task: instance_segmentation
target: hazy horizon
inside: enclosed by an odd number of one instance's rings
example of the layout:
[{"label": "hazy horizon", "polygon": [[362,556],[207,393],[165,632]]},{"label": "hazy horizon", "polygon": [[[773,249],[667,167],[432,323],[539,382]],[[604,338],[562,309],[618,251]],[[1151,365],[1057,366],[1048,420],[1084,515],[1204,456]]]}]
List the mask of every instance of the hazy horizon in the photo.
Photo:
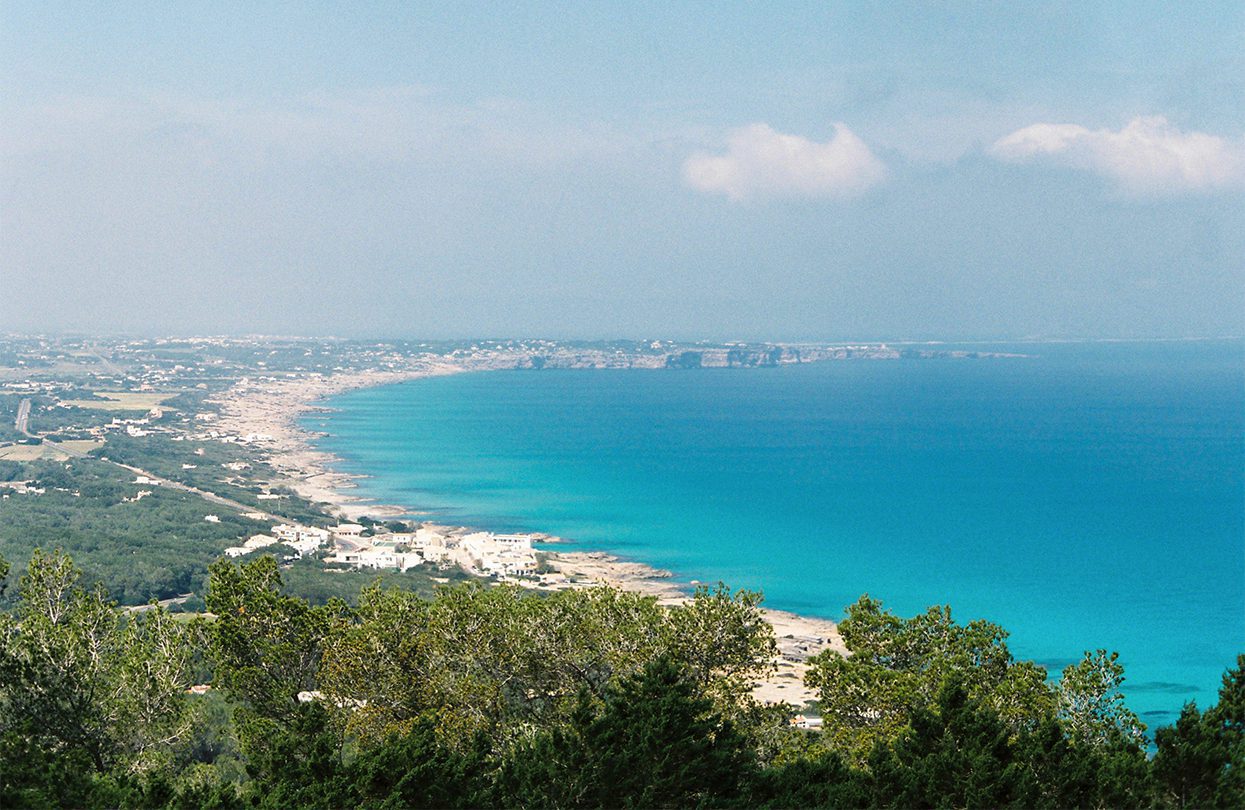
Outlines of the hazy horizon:
[{"label": "hazy horizon", "polygon": [[42,338],[60,340],[207,340],[306,341],[439,343],[544,341],[570,343],[648,342],[653,341],[684,345],[701,343],[714,345],[745,344],[809,344],[882,343],[898,345],[996,345],[1106,343],[1160,343],[1245,341],[1245,334],[1193,335],[1173,337],[1151,336],[1121,337],[1051,336],[936,338],[843,336],[820,338],[789,338],[760,336],[752,338],[721,336],[677,337],[660,334],[609,335],[590,337],[562,337],[538,334],[526,335],[464,335],[449,336],[371,333],[349,334],[310,334],[243,332],[181,332],[91,331],[67,330],[63,331],[16,331],[0,332],[0,337],[17,338]]},{"label": "hazy horizon", "polygon": [[571,339],[841,341],[1218,338],[1245,334],[1245,4],[1039,4],[1015,9],[988,3],[860,5],[791,2],[767,7],[707,3],[496,6],[458,3],[79,7],[5,1],[0,15],[0,331],[136,335],[331,335],[364,339],[477,339],[484,334]]}]

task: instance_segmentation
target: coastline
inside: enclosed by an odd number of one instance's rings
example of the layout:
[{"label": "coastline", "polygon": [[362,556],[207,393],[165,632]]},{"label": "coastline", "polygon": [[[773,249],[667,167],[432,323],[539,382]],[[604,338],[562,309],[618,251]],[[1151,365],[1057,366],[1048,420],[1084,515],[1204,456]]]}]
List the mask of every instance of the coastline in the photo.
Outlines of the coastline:
[{"label": "coastline", "polygon": [[221,407],[216,426],[224,431],[252,438],[251,444],[261,448],[271,466],[282,478],[281,482],[299,495],[314,503],[327,505],[332,512],[347,520],[362,516],[389,517],[410,512],[395,505],[385,505],[351,494],[358,476],[340,472],[335,465],[341,461],[333,454],[315,447],[314,434],[298,425],[299,417],[319,409],[321,400],[350,391],[469,371],[467,367],[447,362],[401,371],[366,371],[327,376],[310,376],[291,379],[264,378],[257,380],[244,379],[212,400]]},{"label": "coastline", "polygon": [[[243,379],[212,400],[221,407],[216,427],[251,439],[281,478],[281,483],[308,500],[325,506],[344,520],[406,516],[419,513],[413,505],[385,504],[354,494],[359,476],[339,471],[340,457],[315,446],[315,434],[299,425],[299,417],[319,409],[323,400],[350,391],[452,374],[515,367],[497,362],[484,364],[430,361],[417,367],[390,371],[372,370],[331,375]],[[844,655],[847,651],[834,622],[763,607],[764,616],[774,629],[778,650],[772,673],[753,689],[757,699],[767,703],[785,702],[799,708],[817,696],[802,683],[809,658],[829,648]],[[656,597],[661,604],[676,604],[686,599],[694,583],[675,582],[671,573],[603,551],[543,551],[550,565],[564,577],[562,584],[530,587],[550,590],[605,585]]]}]

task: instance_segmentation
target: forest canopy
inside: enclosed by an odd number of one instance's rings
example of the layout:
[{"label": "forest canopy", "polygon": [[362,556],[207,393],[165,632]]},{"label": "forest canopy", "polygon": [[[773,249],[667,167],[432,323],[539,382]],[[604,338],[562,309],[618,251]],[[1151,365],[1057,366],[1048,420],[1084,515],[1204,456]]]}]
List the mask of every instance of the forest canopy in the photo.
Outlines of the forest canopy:
[{"label": "forest canopy", "polygon": [[653,598],[604,587],[548,593],[472,582],[446,586],[429,596],[371,585],[353,606],[333,597],[316,605],[286,592],[274,558],[211,565],[204,615],[170,614],[159,607],[122,611],[63,554],[36,552],[19,578],[0,560],[0,592],[8,588],[12,611],[0,615],[0,806],[245,807],[582,807],[1241,806],[1245,797],[1245,655],[1226,673],[1216,706],[1186,706],[1175,726],[1157,729],[1151,746],[1119,691],[1125,673],[1114,655],[1094,650],[1052,684],[1039,666],[1012,658],[1003,629],[987,622],[957,623],[946,606],[901,619],[867,596],[850,606],[840,628],[851,655],[826,652],[812,660],[807,683],[818,692],[823,731],[807,731],[790,723],[796,707],[758,703],[751,686],[770,671],[777,647],[756,592],[701,587],[682,604],[662,606]]}]

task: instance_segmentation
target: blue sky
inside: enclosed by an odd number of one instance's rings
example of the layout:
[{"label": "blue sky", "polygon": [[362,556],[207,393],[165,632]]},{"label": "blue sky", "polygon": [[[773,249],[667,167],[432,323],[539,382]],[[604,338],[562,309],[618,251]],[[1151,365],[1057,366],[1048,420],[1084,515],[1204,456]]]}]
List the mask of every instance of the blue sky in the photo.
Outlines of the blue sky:
[{"label": "blue sky", "polygon": [[0,280],[22,294],[0,296],[0,329],[370,335],[739,338],[750,339],[1109,337],[1221,335],[1245,332],[1245,4],[940,3],[200,4],[0,4]]}]

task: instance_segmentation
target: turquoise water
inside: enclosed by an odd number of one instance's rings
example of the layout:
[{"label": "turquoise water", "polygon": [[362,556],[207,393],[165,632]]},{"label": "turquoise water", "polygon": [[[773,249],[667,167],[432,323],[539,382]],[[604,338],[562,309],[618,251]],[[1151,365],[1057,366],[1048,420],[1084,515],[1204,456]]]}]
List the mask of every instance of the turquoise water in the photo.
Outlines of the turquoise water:
[{"label": "turquoise water", "polygon": [[982,616],[1008,628],[1014,652],[1057,670],[1097,646],[1118,650],[1127,668],[1129,704],[1151,725],[1171,722],[1185,700],[1213,703],[1222,671],[1245,649],[1245,344],[1239,342],[1028,346],[1032,359],[834,362],[774,369],[670,371],[511,371],[460,375],[354,392],[332,399],[335,412],[306,418],[306,427],[329,432],[320,445],[344,458],[344,470],[370,476],[360,483],[365,496],[430,512],[437,519],[494,528],[545,531],[672,570],[680,577],[761,589],[772,606],[835,619],[864,591],[907,616],[935,603],[950,603],[961,621]]}]

